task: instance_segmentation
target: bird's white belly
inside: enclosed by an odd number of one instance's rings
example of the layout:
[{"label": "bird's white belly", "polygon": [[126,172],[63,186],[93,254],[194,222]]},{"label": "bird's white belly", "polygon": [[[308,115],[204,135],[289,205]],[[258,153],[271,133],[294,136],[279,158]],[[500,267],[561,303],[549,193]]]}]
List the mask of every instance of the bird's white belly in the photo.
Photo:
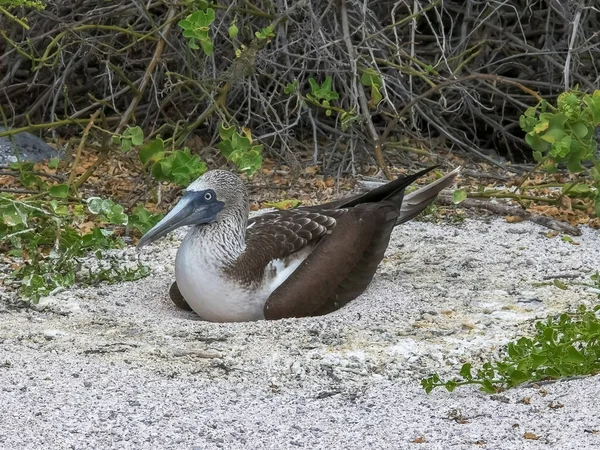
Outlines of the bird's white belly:
[{"label": "bird's white belly", "polygon": [[228,322],[251,321],[264,319],[263,307],[270,293],[257,290],[248,290],[238,284],[223,277],[214,267],[210,267],[198,252],[192,250],[184,241],[178,251],[175,263],[175,272],[178,288],[190,307],[203,319],[214,322]]},{"label": "bird's white belly", "polygon": [[218,258],[211,257],[191,233],[186,236],[178,250],[175,262],[175,272],[178,288],[190,307],[203,319],[214,322],[229,322],[252,321],[264,319],[264,306],[271,293],[285,281],[304,260],[310,254],[311,248],[306,248],[285,262],[273,259],[265,271],[265,279],[254,288],[249,288],[224,276],[220,269]]}]

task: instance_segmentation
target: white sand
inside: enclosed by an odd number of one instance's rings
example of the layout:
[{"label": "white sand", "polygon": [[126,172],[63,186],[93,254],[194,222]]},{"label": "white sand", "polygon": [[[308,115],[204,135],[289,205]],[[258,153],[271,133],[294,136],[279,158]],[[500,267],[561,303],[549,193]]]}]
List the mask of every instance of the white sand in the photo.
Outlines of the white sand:
[{"label": "white sand", "polygon": [[[586,275],[565,281],[586,281],[600,265],[600,245],[597,231],[584,228],[578,246],[542,235],[548,230],[528,223],[508,224],[500,219],[491,221],[469,220],[459,225],[413,222],[396,228],[386,259],[368,290],[347,307],[326,317],[238,324],[215,324],[199,321],[194,314],[175,309],[168,298],[177,239],[163,239],[143,251],[141,258],[154,268],[154,275],[138,282],[69,291],[45,300],[40,311],[13,309],[8,301],[0,304],[0,449],[261,449],[265,448],[350,449],[596,449],[600,448],[600,378],[593,377],[546,385],[543,389],[520,388],[492,397],[467,387],[450,394],[438,389],[428,396],[420,387],[420,378],[434,372],[454,374],[466,360],[476,364],[495,355],[498,348],[512,338],[530,332],[532,320],[576,306],[598,304],[596,295],[577,285],[563,291],[553,286],[533,287],[546,277]],[[124,256],[135,258],[135,249],[127,249]],[[539,440],[525,439],[524,433],[533,433]],[[529,405],[520,401],[530,396]]]}]

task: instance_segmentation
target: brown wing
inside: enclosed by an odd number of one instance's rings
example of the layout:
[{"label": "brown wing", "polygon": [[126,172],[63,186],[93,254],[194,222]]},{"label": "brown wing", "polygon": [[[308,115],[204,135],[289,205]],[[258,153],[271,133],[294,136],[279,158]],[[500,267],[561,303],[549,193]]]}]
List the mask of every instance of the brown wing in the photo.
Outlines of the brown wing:
[{"label": "brown wing", "polygon": [[324,314],[333,311],[360,295],[369,284],[385,252],[391,233],[399,214],[398,206],[390,202],[382,202],[375,204],[359,204],[338,217],[336,226],[330,234],[321,238],[309,256],[271,295],[265,305],[265,318],[273,320],[288,317],[299,317]]},{"label": "brown wing", "polygon": [[272,260],[285,260],[304,248],[311,247],[323,236],[330,232],[336,225],[336,217],[343,215],[344,211],[339,210],[315,212],[296,209],[295,210],[277,211],[260,215],[249,220],[246,238],[246,247],[243,253],[228,267],[224,269],[228,276],[247,285],[263,281],[264,271]]},{"label": "brown wing", "polygon": [[[300,250],[309,246],[312,247],[318,240],[336,226],[336,217],[343,215],[344,211],[337,210],[316,212],[296,209],[297,210],[278,211],[267,213],[251,218],[248,222],[246,241],[246,249],[234,263],[225,269],[229,276],[247,285],[262,281],[265,269],[270,262],[276,259],[284,261]],[[183,309],[192,310],[179,290],[176,281],[171,286],[169,293],[171,299],[176,306]]]}]

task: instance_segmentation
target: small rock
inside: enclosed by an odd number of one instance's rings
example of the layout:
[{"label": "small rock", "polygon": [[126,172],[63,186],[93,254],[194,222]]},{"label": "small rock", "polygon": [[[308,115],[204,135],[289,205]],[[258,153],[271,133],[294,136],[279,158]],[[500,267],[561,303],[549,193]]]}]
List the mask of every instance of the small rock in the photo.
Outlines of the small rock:
[{"label": "small rock", "polygon": [[68,333],[58,330],[44,330],[43,335],[47,340],[51,340],[62,337],[68,336]]},{"label": "small rock", "polygon": [[[27,132],[23,132],[12,135],[19,154],[20,161],[38,162],[61,156],[58,151],[36,136]],[[17,161],[12,142],[8,136],[0,137],[0,165],[5,166]],[[0,132],[8,131],[2,126],[0,126]]]}]

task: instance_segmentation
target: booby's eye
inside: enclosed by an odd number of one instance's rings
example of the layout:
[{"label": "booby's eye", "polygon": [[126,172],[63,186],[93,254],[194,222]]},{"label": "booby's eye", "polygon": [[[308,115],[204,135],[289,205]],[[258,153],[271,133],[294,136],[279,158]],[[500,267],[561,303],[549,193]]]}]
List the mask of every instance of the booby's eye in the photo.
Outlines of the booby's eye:
[{"label": "booby's eye", "polygon": [[206,192],[204,195],[204,200],[207,201],[211,201],[213,198],[213,194],[210,192]]}]

